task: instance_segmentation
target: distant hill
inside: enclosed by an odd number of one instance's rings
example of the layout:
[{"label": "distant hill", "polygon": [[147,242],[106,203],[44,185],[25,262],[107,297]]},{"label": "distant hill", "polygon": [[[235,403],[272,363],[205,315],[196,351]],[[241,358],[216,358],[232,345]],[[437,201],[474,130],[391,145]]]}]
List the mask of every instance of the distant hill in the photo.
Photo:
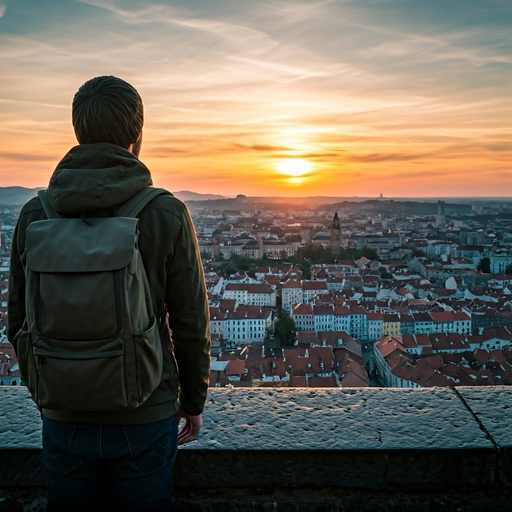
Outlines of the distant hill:
[{"label": "distant hill", "polygon": [[[0,206],[9,206],[22,205],[32,198],[36,196],[40,188],[33,189],[17,186],[10,187],[0,187]],[[211,194],[201,194],[189,191],[180,191],[173,194],[184,202],[191,201],[203,201],[224,199],[226,196]]]},{"label": "distant hill", "polygon": [[22,205],[32,198],[36,196],[40,188],[33,189],[16,186],[10,187],[0,187],[0,205],[7,206]]},{"label": "distant hill", "polygon": [[[196,208],[207,208],[212,206],[229,209],[241,209],[249,207],[266,208],[292,208],[317,207],[324,205],[331,207],[341,207],[343,203],[361,203],[361,205],[371,205],[373,210],[396,210],[401,214],[413,203],[431,203],[431,209],[434,214],[438,198],[391,198],[347,197],[314,196],[308,197],[255,197],[240,195],[236,197],[231,197],[215,194],[202,194],[184,190],[173,193],[176,197],[185,202],[190,203],[189,207]],[[0,206],[9,206],[22,205],[36,195],[40,188],[31,189],[18,186],[0,187]],[[446,205],[453,204],[456,211],[455,205],[469,205],[474,202],[481,202],[488,203],[497,202],[510,203],[512,198],[442,198]]]},{"label": "distant hill", "polygon": [[191,201],[199,201],[214,200],[225,199],[225,196],[212,194],[202,194],[189,191],[181,191],[172,193],[179,199],[184,202]]}]

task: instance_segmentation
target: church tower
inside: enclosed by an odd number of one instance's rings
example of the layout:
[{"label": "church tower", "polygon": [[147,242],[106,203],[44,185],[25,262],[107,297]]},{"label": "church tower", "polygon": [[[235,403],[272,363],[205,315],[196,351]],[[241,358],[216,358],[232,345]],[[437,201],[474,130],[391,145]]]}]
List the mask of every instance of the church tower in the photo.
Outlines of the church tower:
[{"label": "church tower", "polygon": [[341,247],[341,228],[339,219],[337,211],[333,218],[331,233],[331,238],[330,245],[334,255],[336,256],[340,253]]}]

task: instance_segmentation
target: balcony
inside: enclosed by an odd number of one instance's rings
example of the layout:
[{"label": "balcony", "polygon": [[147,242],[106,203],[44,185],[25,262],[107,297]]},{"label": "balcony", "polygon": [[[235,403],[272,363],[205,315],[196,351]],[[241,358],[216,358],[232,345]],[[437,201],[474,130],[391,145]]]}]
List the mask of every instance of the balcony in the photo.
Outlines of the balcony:
[{"label": "balcony", "polygon": [[[391,389],[364,388],[342,389],[210,389],[205,415],[205,425],[199,440],[180,449],[175,470],[175,511],[338,511],[456,511],[509,510],[512,497],[512,387],[465,387],[461,388]],[[45,481],[41,463],[40,417],[25,389],[2,387],[0,393],[0,512],[15,510],[36,511],[45,509]]]}]

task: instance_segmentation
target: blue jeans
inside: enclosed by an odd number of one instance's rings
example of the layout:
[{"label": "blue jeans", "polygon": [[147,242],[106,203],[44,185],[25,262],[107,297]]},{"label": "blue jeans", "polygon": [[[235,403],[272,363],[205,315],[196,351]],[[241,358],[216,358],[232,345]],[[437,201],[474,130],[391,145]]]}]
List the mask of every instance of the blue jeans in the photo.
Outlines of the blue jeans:
[{"label": "blue jeans", "polygon": [[161,511],[169,512],[171,505],[174,462],[177,454],[177,418],[175,414],[170,419],[143,425],[122,425],[72,424],[43,419],[43,457],[46,470],[49,496],[48,511],[88,511],[97,512],[101,510],[120,511]]}]

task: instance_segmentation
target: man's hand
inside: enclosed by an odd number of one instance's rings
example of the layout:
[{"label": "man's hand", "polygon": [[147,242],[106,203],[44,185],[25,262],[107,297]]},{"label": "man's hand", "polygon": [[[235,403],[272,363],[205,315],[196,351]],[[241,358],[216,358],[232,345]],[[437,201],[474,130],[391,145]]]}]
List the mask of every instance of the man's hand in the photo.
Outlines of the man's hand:
[{"label": "man's hand", "polygon": [[178,425],[182,418],[186,419],[184,425],[178,434],[178,445],[182,445],[188,442],[192,441],[196,439],[203,424],[203,418],[202,413],[196,416],[188,415],[183,411],[179,408],[178,413]]}]

